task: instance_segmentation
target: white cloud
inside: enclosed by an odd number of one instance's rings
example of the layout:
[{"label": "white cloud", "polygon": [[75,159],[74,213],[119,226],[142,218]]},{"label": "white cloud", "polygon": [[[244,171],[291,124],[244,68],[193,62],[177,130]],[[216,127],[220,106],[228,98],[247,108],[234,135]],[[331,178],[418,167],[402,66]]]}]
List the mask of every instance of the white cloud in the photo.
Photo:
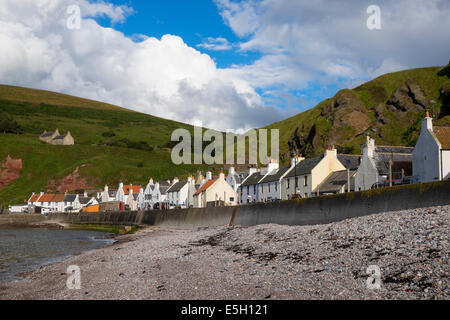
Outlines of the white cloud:
[{"label": "white cloud", "polygon": [[233,46],[229,43],[227,39],[220,37],[216,38],[210,37],[208,37],[204,42],[196,46],[198,46],[198,47],[206,49],[206,50],[221,51],[231,50]]},{"label": "white cloud", "polygon": [[293,90],[304,89],[311,81],[325,85],[336,84],[340,86],[349,83],[357,83],[381,74],[407,68],[441,65],[446,64],[450,55],[450,2],[446,0],[379,0],[375,3],[381,8],[382,30],[369,30],[366,25],[369,16],[366,12],[369,2],[317,0],[313,1],[271,0],[245,0],[238,2],[227,0],[215,0],[225,22],[237,35],[243,37],[239,47],[243,51],[258,51],[263,55],[260,59],[249,65],[233,67],[235,74],[246,79],[251,85],[264,89],[277,85]]},{"label": "white cloud", "polygon": [[[26,0],[19,2],[15,0],[2,0],[0,4],[0,57],[0,82],[10,84],[57,91],[116,104],[135,110],[179,121],[191,123],[202,121],[205,126],[221,130],[230,129],[243,130],[262,125],[281,118],[281,112],[274,108],[265,107],[261,98],[246,80],[225,69],[218,69],[211,57],[190,47],[178,36],[166,35],[159,39],[149,36],[141,37],[142,41],[135,42],[112,28],[104,28],[88,17],[107,16],[114,22],[121,22],[134,11],[126,6],[119,7],[101,2],[89,2],[85,0]],[[69,30],[66,26],[67,13],[66,7],[75,3],[79,5],[84,18],[80,30]]]}]

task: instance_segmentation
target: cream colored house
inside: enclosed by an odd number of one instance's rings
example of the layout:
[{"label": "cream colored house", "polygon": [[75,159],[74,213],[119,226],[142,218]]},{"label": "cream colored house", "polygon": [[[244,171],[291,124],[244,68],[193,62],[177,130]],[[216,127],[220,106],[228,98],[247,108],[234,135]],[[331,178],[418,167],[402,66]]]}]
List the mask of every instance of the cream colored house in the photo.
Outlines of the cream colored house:
[{"label": "cream colored house", "polygon": [[325,152],[323,156],[315,158],[302,160],[284,176],[282,183],[282,188],[285,190],[281,194],[284,200],[290,199],[293,195],[297,194],[303,198],[314,196],[313,190],[316,190],[317,186],[325,180],[332,172],[346,170],[343,164],[339,160],[337,156],[337,150],[333,148],[328,148]]},{"label": "cream colored house", "polygon": [[58,130],[57,128],[55,132],[50,132],[44,131],[44,133],[40,136],[40,140],[48,143],[54,145],[74,145],[74,139],[71,135],[70,131],[68,131],[66,135],[61,135]]},{"label": "cream colored house", "polygon": [[203,184],[193,196],[194,200],[194,208],[202,208],[212,206],[233,206],[237,205],[237,193],[229,184],[225,179],[225,175],[221,172],[218,178],[209,180]]}]

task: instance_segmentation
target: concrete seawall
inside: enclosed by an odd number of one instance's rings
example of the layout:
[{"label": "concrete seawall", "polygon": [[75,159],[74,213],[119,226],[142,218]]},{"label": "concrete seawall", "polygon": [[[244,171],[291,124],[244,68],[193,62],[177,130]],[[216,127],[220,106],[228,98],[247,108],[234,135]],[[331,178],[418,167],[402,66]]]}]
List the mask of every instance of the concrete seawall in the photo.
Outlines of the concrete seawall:
[{"label": "concrete seawall", "polygon": [[126,212],[102,213],[51,214],[47,219],[74,224],[103,224],[126,225],[146,225],[185,229],[216,226],[233,225],[251,226],[270,223],[285,225],[301,225],[324,224],[355,217],[391,211],[446,205],[450,204],[450,181],[410,185],[345,194],[272,203],[227,207],[191,209],[183,209],[166,211]]}]

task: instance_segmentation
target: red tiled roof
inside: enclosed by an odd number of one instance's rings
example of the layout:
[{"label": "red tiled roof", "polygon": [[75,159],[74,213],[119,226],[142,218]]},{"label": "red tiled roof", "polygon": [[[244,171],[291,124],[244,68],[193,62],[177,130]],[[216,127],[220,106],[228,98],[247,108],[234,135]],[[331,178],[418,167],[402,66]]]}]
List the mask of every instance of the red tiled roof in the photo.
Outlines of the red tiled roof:
[{"label": "red tiled roof", "polygon": [[39,198],[39,202],[51,202],[52,200],[55,196],[55,194],[44,194]]},{"label": "red tiled roof", "polygon": [[450,127],[443,127],[437,126],[433,128],[433,132],[434,132],[437,138],[441,144],[442,149],[450,149]]},{"label": "red tiled roof", "polygon": [[212,179],[214,180],[210,180],[204,183],[195,194],[195,195],[200,194],[207,189],[216,181],[218,180],[216,179]]},{"label": "red tiled roof", "polygon": [[39,199],[40,195],[41,194],[34,194],[29,200],[29,202],[33,203],[37,201]]},{"label": "red tiled roof", "polygon": [[65,197],[65,194],[56,194],[52,201],[53,202],[63,202]]},{"label": "red tiled roof", "polygon": [[125,196],[129,194],[129,190],[132,189],[133,194],[138,194],[140,192],[141,186],[124,185],[123,188]]}]

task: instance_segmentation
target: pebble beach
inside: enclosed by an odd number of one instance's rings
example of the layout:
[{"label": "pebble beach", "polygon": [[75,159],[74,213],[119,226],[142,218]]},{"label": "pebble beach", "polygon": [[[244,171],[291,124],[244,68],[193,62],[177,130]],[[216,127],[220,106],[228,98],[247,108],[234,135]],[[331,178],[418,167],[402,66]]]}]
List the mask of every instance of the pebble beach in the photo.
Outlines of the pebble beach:
[{"label": "pebble beach", "polygon": [[[61,262],[22,275],[24,279],[0,285],[0,299],[73,299],[80,300],[103,299],[194,299],[258,299],[433,299],[450,300],[450,205],[385,213],[351,219],[326,225],[302,226],[263,225],[252,227],[222,227],[191,230],[177,230],[149,228],[132,235],[120,236],[115,244],[104,248],[85,252]],[[81,290],[69,290],[66,285],[67,268],[72,265],[79,266],[81,273]],[[376,266],[379,271],[379,290],[368,284],[368,266]]]}]

